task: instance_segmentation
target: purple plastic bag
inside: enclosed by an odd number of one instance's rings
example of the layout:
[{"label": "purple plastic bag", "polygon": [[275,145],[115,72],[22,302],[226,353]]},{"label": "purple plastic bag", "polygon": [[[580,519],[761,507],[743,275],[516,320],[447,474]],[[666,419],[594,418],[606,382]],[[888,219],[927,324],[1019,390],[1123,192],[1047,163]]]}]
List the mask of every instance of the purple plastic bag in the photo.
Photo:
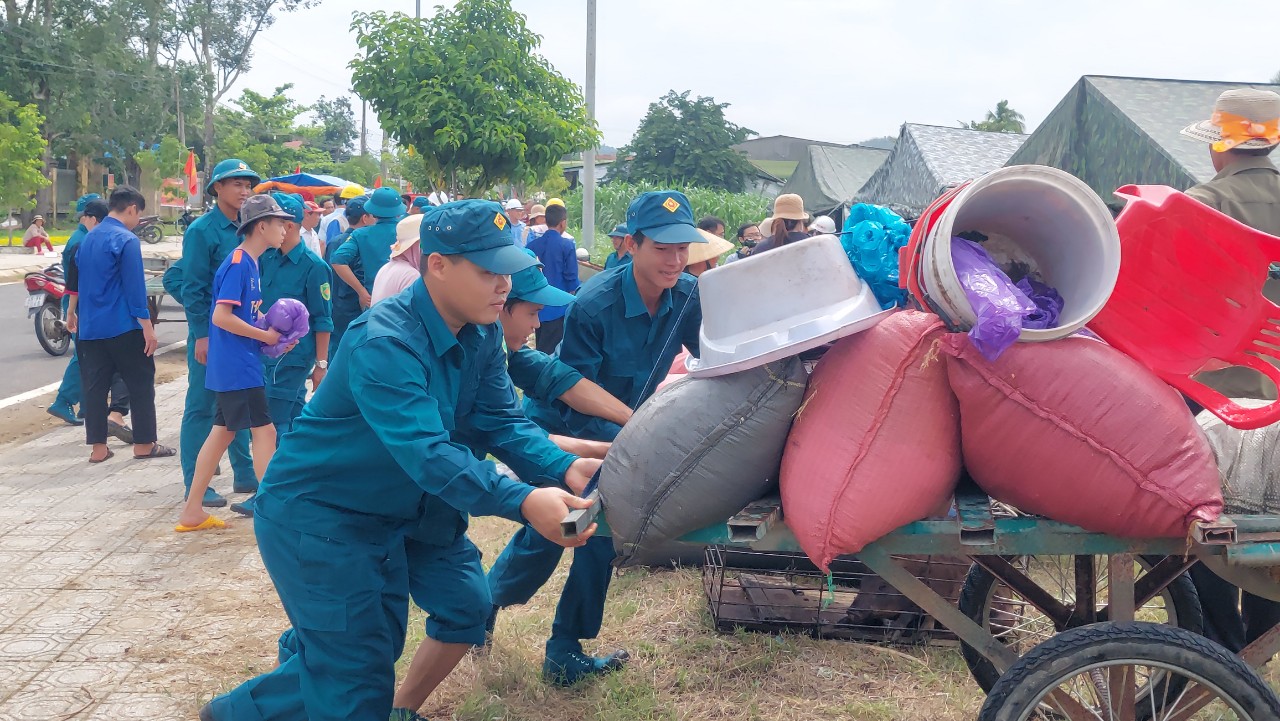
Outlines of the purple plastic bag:
[{"label": "purple plastic bag", "polygon": [[1036,306],[1036,310],[1023,317],[1022,327],[1026,329],[1047,329],[1057,327],[1057,323],[1064,305],[1064,300],[1055,288],[1026,276],[1017,283],[1016,287],[1024,293]]},{"label": "purple plastic bag", "polygon": [[275,302],[267,312],[260,315],[255,324],[261,329],[273,329],[281,334],[280,341],[273,345],[262,344],[262,353],[271,358],[278,358],[283,355],[288,346],[306,336],[309,331],[309,313],[306,307],[301,301],[291,298],[281,298]]},{"label": "purple plastic bag", "polygon": [[1007,276],[979,244],[953,236],[951,247],[954,269],[978,320],[968,334],[975,348],[989,361],[994,361],[1017,340],[1022,330],[1024,317],[1039,309]]}]

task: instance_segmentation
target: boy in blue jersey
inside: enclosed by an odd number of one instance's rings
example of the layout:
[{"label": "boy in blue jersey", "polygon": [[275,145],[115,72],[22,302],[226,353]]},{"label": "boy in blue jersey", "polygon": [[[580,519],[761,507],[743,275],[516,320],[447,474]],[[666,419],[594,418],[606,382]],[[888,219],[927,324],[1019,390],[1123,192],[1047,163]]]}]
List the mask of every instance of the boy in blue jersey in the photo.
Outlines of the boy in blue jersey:
[{"label": "boy in blue jersey", "polygon": [[248,198],[240,208],[238,233],[244,240],[223,262],[215,274],[206,386],[216,394],[213,426],[198,455],[192,485],[175,531],[180,532],[205,530],[226,527],[222,520],[204,512],[201,503],[218,461],[239,432],[248,429],[251,433],[254,468],[258,478],[262,477],[276,445],[276,436],[265,394],[260,344],[272,345],[279,341],[281,335],[273,329],[260,329],[255,326],[262,301],[257,259],[269,248],[280,248],[285,239],[286,221],[292,218],[269,195]]}]

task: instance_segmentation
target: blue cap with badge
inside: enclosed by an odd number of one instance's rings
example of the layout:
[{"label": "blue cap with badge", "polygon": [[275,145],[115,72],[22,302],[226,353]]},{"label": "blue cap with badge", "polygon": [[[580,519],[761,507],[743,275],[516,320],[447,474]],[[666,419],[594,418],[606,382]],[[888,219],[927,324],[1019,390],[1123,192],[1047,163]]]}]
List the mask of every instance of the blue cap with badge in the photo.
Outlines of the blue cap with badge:
[{"label": "blue cap with badge", "polygon": [[426,209],[420,229],[421,250],[424,257],[434,253],[445,255],[459,255],[490,272],[502,275],[512,275],[537,264],[537,260],[516,247],[509,229],[511,222],[497,202],[472,199],[452,202]]},{"label": "blue cap with badge", "polygon": [[297,196],[276,191],[269,194],[284,212],[291,214],[294,222],[300,225],[303,222],[305,210],[301,196]]},{"label": "blue cap with badge", "polygon": [[78,214],[82,214],[85,210],[88,204],[96,200],[101,200],[102,196],[97,193],[89,193],[84,195],[83,195],[76,201],[75,208],[75,212]]},{"label": "blue cap with badge", "polygon": [[619,223],[607,234],[610,237],[622,238],[629,234],[627,223]]},{"label": "blue cap with badge", "polygon": [[214,167],[209,181],[206,185],[205,193],[209,195],[215,195],[214,186],[219,181],[237,178],[249,178],[254,186],[261,183],[261,177],[249,167],[244,161],[232,158],[221,161]]},{"label": "blue cap with badge", "polygon": [[[541,262],[517,272],[511,276],[512,287],[509,293],[509,299],[537,304],[546,307],[559,307],[569,305],[574,299],[574,295],[550,285],[541,268]],[[537,262],[537,257],[532,251],[525,249],[524,251]]]},{"label": "blue cap with badge", "polygon": [[642,193],[631,202],[627,211],[627,230],[633,235],[640,231],[645,238],[661,244],[683,244],[708,242],[697,231],[690,203],[683,193],[673,190],[661,190]]}]

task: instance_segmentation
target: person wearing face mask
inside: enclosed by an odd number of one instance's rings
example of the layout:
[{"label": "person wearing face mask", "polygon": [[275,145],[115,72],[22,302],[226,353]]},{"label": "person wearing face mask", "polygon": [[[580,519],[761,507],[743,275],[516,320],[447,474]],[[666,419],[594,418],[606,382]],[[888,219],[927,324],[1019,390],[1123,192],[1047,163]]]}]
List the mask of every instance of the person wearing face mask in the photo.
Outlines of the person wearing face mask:
[{"label": "person wearing face mask", "polygon": [[739,246],[738,250],[725,258],[724,264],[728,264],[750,256],[754,249],[763,238],[759,225],[754,223],[745,223],[738,228],[737,235]]}]

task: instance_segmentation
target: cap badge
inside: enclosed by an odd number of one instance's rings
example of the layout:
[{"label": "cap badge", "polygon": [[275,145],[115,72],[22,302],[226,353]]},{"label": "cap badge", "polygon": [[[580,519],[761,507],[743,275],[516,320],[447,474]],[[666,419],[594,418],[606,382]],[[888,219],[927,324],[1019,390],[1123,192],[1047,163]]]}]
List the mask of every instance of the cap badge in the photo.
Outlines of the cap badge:
[{"label": "cap badge", "polygon": [[506,223],[505,217],[500,213],[496,213],[493,222],[498,229],[502,231],[505,227]]},{"label": "cap badge", "polygon": [[679,203],[672,197],[668,197],[662,205],[667,210],[672,213],[676,212],[679,208]]},{"label": "cap badge", "polygon": [[247,169],[247,165],[245,163],[241,162],[238,165],[238,169],[243,170]]}]

